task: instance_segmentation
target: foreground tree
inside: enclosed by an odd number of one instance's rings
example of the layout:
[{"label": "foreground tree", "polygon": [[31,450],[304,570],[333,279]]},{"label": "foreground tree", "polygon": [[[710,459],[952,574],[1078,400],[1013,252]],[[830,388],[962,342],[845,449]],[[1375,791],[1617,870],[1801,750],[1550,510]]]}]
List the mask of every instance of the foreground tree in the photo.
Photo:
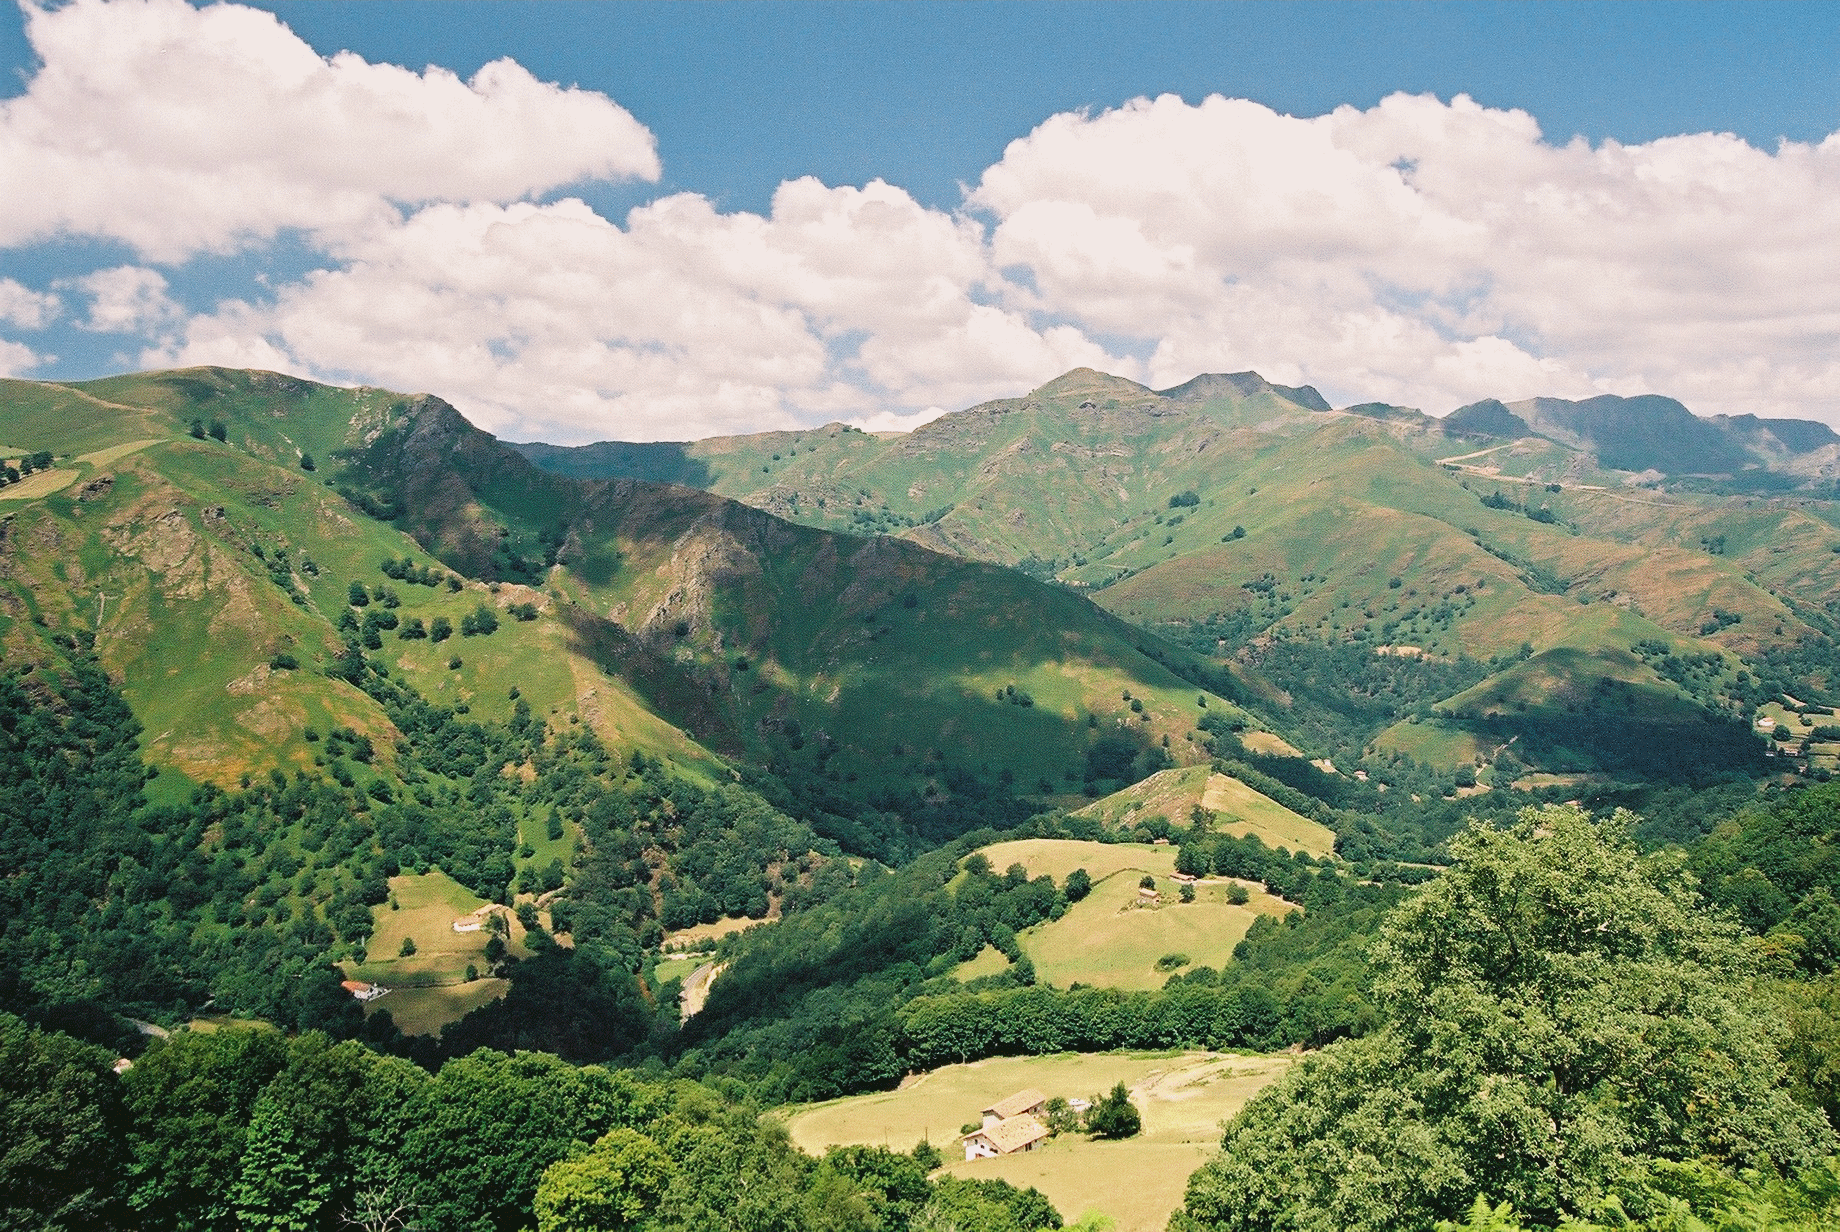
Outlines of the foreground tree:
[{"label": "foreground tree", "polygon": [[1661,1161],[1708,1160],[1727,1168],[1791,1171],[1808,1167],[1836,1145],[1824,1116],[1792,1100],[1767,999],[1758,995],[1757,952],[1732,924],[1705,911],[1677,858],[1639,856],[1626,837],[1627,818],[1600,827],[1574,807],[1526,810],[1511,829],[1474,828],[1452,843],[1454,866],[1390,916],[1375,947],[1376,991],[1391,1021],[1373,1035],[1328,1047],[1251,1104],[1228,1126],[1221,1154],[1196,1173],[1171,1229],[1295,1229],[1301,1232],[1418,1230],[1467,1216],[1478,1199],[1507,1204],[1528,1224],[1548,1226],[1596,1211],[1613,1189]]}]

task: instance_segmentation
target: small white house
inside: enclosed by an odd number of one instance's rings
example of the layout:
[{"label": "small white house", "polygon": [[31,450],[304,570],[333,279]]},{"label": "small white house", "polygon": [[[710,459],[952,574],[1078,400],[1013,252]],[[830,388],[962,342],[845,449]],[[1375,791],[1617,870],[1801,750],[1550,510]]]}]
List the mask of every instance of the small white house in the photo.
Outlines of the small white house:
[{"label": "small white house", "polygon": [[1022,1151],[1031,1151],[1049,1136],[1049,1130],[1033,1115],[1020,1115],[993,1122],[987,1121],[983,1128],[962,1136],[967,1161],[982,1158],[992,1158]]},{"label": "small white house", "polygon": [[467,933],[481,931],[484,921],[478,916],[467,916],[455,919],[452,924],[452,930],[456,933]]},{"label": "small white house", "polygon": [[346,980],[342,982],[341,987],[361,1003],[368,1002],[386,994],[389,990],[384,987],[357,981]]},{"label": "small white house", "polygon": [[1032,1150],[1050,1135],[1039,1117],[1047,1098],[1040,1090],[1028,1089],[1016,1093],[981,1110],[982,1127],[962,1136],[966,1160],[985,1158]]},{"label": "small white house", "polygon": [[1047,1097],[1037,1089],[1024,1089],[980,1111],[984,1126],[988,1127],[1004,1120],[1025,1115],[1038,1115],[1045,1104]]}]

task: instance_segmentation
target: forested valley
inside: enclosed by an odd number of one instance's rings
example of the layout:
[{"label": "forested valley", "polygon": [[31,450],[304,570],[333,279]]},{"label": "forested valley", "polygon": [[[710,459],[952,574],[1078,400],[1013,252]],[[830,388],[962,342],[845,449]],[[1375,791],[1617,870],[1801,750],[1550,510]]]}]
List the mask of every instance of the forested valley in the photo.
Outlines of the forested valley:
[{"label": "forested valley", "polygon": [[[8,1226],[594,1228],[1044,1228],[1062,1218],[1037,1194],[1001,1183],[927,1178],[938,1154],[844,1147],[815,1159],[790,1147],[770,1108],[890,1085],[914,1070],[987,1056],[1119,1049],[1305,1047],[1312,1058],[1233,1122],[1221,1157],[1197,1174],[1174,1227],[1197,1228],[1470,1226],[1817,1227],[1831,1219],[1840,1185],[1829,1118],[1840,1112],[1840,858],[1834,854],[1840,786],[1765,793],[1676,846],[1638,851],[1645,824],[1627,812],[1601,822],[1563,804],[1459,831],[1442,875],[1384,863],[1353,869],[1212,831],[1204,817],[1111,837],[1171,840],[1180,868],[1258,881],[1301,909],[1254,925],[1226,967],[1182,971],[1153,993],[1039,984],[1015,935],[1065,912],[1085,886],[988,866],[976,850],[999,836],[1108,837],[1094,822],[1050,812],[1010,831],[976,831],[892,868],[847,853],[743,787],[703,788],[517,710],[509,723],[479,723],[423,701],[357,653],[349,666],[399,723],[401,790],[341,781],[366,753],[345,737],[331,775],[275,776],[232,792],[200,788],[184,806],[146,804],[136,722],[79,640],[59,662],[0,680],[0,807],[9,866],[3,982]],[[501,896],[511,879],[499,851],[513,812],[581,816],[593,845],[551,907],[568,946],[531,927],[526,958],[501,957],[510,993],[432,1038],[396,1032],[385,1009],[363,1018],[331,962],[363,946],[391,873],[437,863]],[[673,983],[651,977],[664,927],[765,912],[772,893],[780,922],[720,942],[729,969],[699,1016],[679,1024]],[[175,1025],[202,1004],[273,1026],[149,1036],[128,1019]],[[1018,958],[1003,974],[962,984],[947,973],[987,944]]]}]

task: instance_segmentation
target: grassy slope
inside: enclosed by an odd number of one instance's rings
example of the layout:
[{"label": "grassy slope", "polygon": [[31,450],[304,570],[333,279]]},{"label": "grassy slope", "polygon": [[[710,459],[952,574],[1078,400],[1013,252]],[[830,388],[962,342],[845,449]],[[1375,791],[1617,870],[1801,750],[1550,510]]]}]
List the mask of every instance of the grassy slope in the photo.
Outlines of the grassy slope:
[{"label": "grassy slope", "polygon": [[[399,619],[447,617],[454,625],[482,602],[499,608],[539,594],[468,581],[460,592],[386,581],[378,562],[407,555],[426,565],[430,556],[396,527],[361,513],[326,485],[327,464],[311,474],[298,468],[299,448],[323,461],[403,413],[404,401],[373,391],[336,390],[261,374],[197,371],[96,381],[78,388],[23,382],[0,383],[0,434],[23,447],[54,450],[63,487],[50,495],[0,504],[7,521],[0,640],[8,657],[32,657],[34,640],[60,630],[88,631],[144,726],[146,755],[165,773],[155,792],[183,791],[188,780],[233,784],[243,775],[308,767],[319,750],[303,733],[348,726],[372,740],[386,769],[396,733],[378,708],[359,691],[323,673],[342,645],[332,623],[346,606],[348,582],[391,586],[402,598]],[[384,635],[381,658],[434,700],[467,704],[481,716],[508,716],[513,684],[548,718],[587,721],[618,747],[639,747],[713,770],[717,760],[665,719],[633,689],[571,658],[569,631],[553,619],[527,623],[504,618],[496,635],[435,644]],[[228,441],[193,440],[186,427],[193,416],[225,422]],[[298,605],[270,573],[276,551],[286,551]],[[276,653],[293,654],[299,670],[271,670]]]},{"label": "grassy slope", "polygon": [[1197,805],[1215,814],[1214,826],[1218,831],[1238,836],[1256,835],[1270,848],[1282,847],[1319,856],[1332,855],[1335,835],[1328,828],[1289,809],[1234,778],[1201,766],[1164,771],[1078,810],[1076,816],[1091,817],[1115,825],[1127,825],[1155,814],[1186,825],[1191,809]]},{"label": "grassy slope", "polygon": [[[1822,607],[1840,594],[1840,515],[1831,503],[1797,498],[1723,497],[1633,489],[1586,454],[1545,441],[1498,442],[1451,437],[1423,416],[1371,417],[1310,411],[1271,388],[1213,378],[1167,397],[1120,379],[1080,369],[1032,393],[944,417],[910,434],[873,438],[837,428],[700,442],[674,448],[680,478],[804,522],[890,532],[967,556],[1050,571],[1128,621],[1152,625],[1253,608],[1262,624],[1485,658],[1530,643],[1536,651],[1577,650],[1561,688],[1623,678],[1628,649],[1645,638],[1669,640],[1686,650],[1745,654],[1809,631],[1795,605]],[[1512,501],[1553,511],[1555,525],[1480,503],[1499,488]],[[1670,723],[1692,708],[1677,688],[1649,674],[1640,683],[1674,708]],[[589,467],[595,459],[551,450],[545,464]],[[1461,713],[1448,740],[1419,747],[1464,745]],[[1193,490],[1198,504],[1171,508],[1169,496]],[[618,469],[609,445],[597,462]]]},{"label": "grassy slope", "polygon": [[[1083,766],[1086,747],[1109,731],[1145,745],[1168,738],[1174,756],[1198,757],[1186,739],[1198,718],[1197,691],[1145,652],[1173,661],[1183,656],[1062,589],[892,539],[839,536],[791,524],[699,492],[620,481],[583,484],[544,475],[444,411],[371,445],[362,466],[410,509],[409,528],[448,560],[489,570],[494,547],[550,524],[567,530],[549,590],[571,606],[577,651],[591,659],[622,658],[660,706],[708,743],[735,755],[781,759],[827,775],[843,790],[944,788],[946,767],[1011,776],[1023,790],[1058,789]],[[1126,693],[1143,702],[1146,718],[1130,710]],[[1012,688],[1034,704],[1008,700]]]},{"label": "grassy slope", "polygon": [[[270,374],[194,369],[63,386],[21,381],[0,384],[0,437],[16,448],[54,450],[60,490],[0,504],[10,516],[0,642],[19,655],[47,630],[90,630],[147,729],[150,759],[182,781],[306,767],[317,752],[300,733],[347,725],[371,737],[386,770],[394,733],[372,702],[322,671],[341,646],[334,628],[352,580],[381,586],[384,557],[432,561],[466,580],[460,592],[393,581],[404,618],[459,620],[482,603],[501,612],[495,635],[436,643],[383,637],[382,659],[426,695],[491,717],[509,714],[511,685],[552,722],[588,722],[615,746],[662,754],[702,777],[726,774],[720,756],[800,764],[846,792],[948,790],[946,769],[1013,778],[1019,789],[1064,791],[1092,742],[1112,732],[1192,758],[1197,690],[1144,652],[1174,663],[1185,656],[1067,592],[898,541],[826,535],[688,489],[564,480],[540,473],[435,400],[327,387]],[[405,512],[393,522],[365,515],[338,492],[355,489]],[[287,550],[299,604],[269,574],[276,550]],[[192,419],[224,423],[226,442],[190,437]],[[529,601],[543,613],[534,623],[508,619],[506,609]],[[299,671],[271,671],[275,653],[294,654]],[[1125,692],[1144,702],[1147,720],[1127,710]],[[1035,704],[997,700],[1012,685]],[[561,568],[543,569],[545,549],[560,553]]]},{"label": "grassy slope", "polygon": [[[1171,972],[1155,970],[1157,960],[1169,954],[1185,954],[1193,965],[1224,966],[1258,914],[1284,915],[1296,907],[1246,882],[1252,896],[1246,905],[1228,903],[1225,881],[1200,884],[1195,903],[1180,903],[1173,879],[1176,849],[1170,846],[1036,839],[994,844],[980,850],[997,870],[1021,863],[1031,876],[1052,875],[1059,883],[1075,868],[1085,868],[1094,881],[1092,892],[1060,918],[1019,933],[1020,944],[1043,981],[1063,988],[1075,982],[1101,987],[1143,990],[1161,988]],[[1008,965],[992,950],[960,965],[956,975],[964,980],[993,973]],[[1139,879],[1147,873],[1156,879],[1161,898],[1148,903],[1139,895]]]},{"label": "grassy slope", "polygon": [[[948,1154],[947,1171],[967,1177],[998,1178],[1041,1189],[1068,1220],[1094,1209],[1114,1218],[1118,1232],[1149,1232],[1163,1227],[1170,1211],[1179,1205],[1186,1179],[1218,1143],[1220,1123],[1286,1070],[1289,1057],[1242,1057],[1200,1053],[1170,1055],[1113,1053],[994,1059],[932,1071],[896,1091],[852,1097],[793,1111],[788,1122],[792,1140],[814,1154],[833,1144],[883,1144],[906,1151],[925,1137]],[[1085,1099],[1121,1081],[1126,1084],[1145,1121],[1141,1135],[1121,1142],[1096,1142],[1074,1135],[1035,1151],[993,1160],[963,1161],[955,1140],[960,1124],[977,1120],[977,1109],[1029,1086],[1051,1095]]]}]

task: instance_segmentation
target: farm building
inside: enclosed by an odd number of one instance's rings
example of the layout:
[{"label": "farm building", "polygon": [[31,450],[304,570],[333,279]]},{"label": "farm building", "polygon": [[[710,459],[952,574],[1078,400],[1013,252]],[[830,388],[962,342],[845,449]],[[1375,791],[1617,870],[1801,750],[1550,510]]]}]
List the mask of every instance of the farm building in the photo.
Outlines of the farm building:
[{"label": "farm building", "polygon": [[1025,1114],[987,1123],[983,1128],[962,1136],[966,1160],[985,1158],[1032,1150],[1048,1137],[1049,1131],[1035,1116]]},{"label": "farm building", "polygon": [[384,995],[389,991],[387,988],[358,981],[347,980],[342,982],[342,988],[360,1002],[368,1002]]},{"label": "farm building", "polygon": [[1034,1115],[1040,1112],[1047,1098],[1041,1091],[1030,1088],[1016,1093],[980,1111],[984,1127],[989,1127],[1004,1120],[1023,1115]]},{"label": "farm building", "polygon": [[496,916],[500,916],[506,911],[500,904],[488,903],[464,915],[455,918],[452,924],[452,930],[457,933],[467,933],[479,931],[488,926],[489,921]]},{"label": "farm building", "polygon": [[1033,1149],[1048,1137],[1049,1132],[1037,1117],[1046,1101],[1045,1095],[1038,1090],[1028,1089],[1012,1095],[980,1111],[982,1128],[961,1136],[965,1149],[965,1159],[989,1158]]}]

